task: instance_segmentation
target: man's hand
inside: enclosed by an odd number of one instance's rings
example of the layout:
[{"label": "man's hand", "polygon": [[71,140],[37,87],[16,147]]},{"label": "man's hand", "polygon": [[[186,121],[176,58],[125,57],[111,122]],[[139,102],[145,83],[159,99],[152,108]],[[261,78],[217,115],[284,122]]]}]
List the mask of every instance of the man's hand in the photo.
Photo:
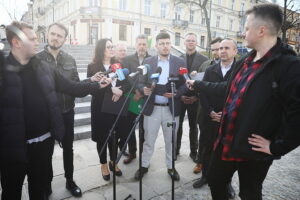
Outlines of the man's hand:
[{"label": "man's hand", "polygon": [[191,104],[192,104],[197,101],[198,101],[198,98],[196,96],[193,96],[189,97]]},{"label": "man's hand", "polygon": [[117,102],[119,100],[120,96],[113,94],[112,99],[113,102]]},{"label": "man's hand", "polygon": [[104,79],[104,76],[102,72],[98,72],[96,73],[90,78],[92,82],[99,82],[103,77]]},{"label": "man's hand", "polygon": [[249,137],[248,140],[249,144],[253,145],[252,150],[265,153],[271,155],[273,154],[270,151],[270,144],[271,142],[263,137],[255,134],[250,135],[253,137]]},{"label": "man's hand", "polygon": [[111,88],[113,95],[115,95],[119,97],[122,96],[123,92],[120,88],[122,87],[120,86],[118,87],[113,87]]},{"label": "man's hand", "polygon": [[222,112],[215,113],[217,112],[213,111],[210,111],[212,112],[208,115],[211,117],[212,121],[219,122],[220,124],[222,113]]},{"label": "man's hand", "polygon": [[144,96],[139,92],[140,91],[136,89],[135,92],[133,99],[133,100],[137,102],[138,101]]},{"label": "man's hand", "polygon": [[98,81],[100,88],[102,88],[107,87],[112,81],[112,79],[106,77],[102,77],[104,78],[101,78],[99,82]]},{"label": "man's hand", "polygon": [[186,85],[189,89],[190,90],[194,90],[193,86],[195,81],[196,80],[186,80]]},{"label": "man's hand", "polygon": [[177,94],[168,93],[164,93],[163,96],[167,98],[173,98],[171,97],[176,95]]},{"label": "man's hand", "polygon": [[197,75],[197,70],[196,72],[195,70],[191,72],[190,75],[190,76],[194,76]]},{"label": "man's hand", "polygon": [[151,88],[145,87],[144,87],[144,94],[147,96],[151,95],[151,91],[152,93]]}]

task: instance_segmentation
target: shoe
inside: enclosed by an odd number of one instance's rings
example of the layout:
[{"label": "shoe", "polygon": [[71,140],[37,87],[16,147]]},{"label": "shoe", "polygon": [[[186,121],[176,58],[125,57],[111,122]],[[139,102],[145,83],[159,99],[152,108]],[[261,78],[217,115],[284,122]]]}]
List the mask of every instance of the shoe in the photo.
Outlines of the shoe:
[{"label": "shoe", "polygon": [[45,193],[47,197],[51,195],[52,194],[52,190],[51,183],[47,185],[45,191]]},{"label": "shoe", "polygon": [[123,155],[128,157],[130,155],[126,150],[125,152],[124,150]]},{"label": "shoe", "polygon": [[[109,181],[110,179],[110,174],[107,168],[107,164],[102,164],[101,166],[101,170],[102,176],[105,181]],[[104,174],[103,172],[104,170],[103,169],[105,165],[106,169],[106,172],[107,170],[108,174]]]},{"label": "shoe", "polygon": [[196,163],[197,163],[197,153],[195,152],[191,152],[189,155],[192,160]]},{"label": "shoe", "polygon": [[[115,175],[118,176],[122,176],[122,172],[118,167],[116,164],[115,169]],[[111,160],[109,163],[109,167],[110,171],[114,172],[113,171],[113,165]]]},{"label": "shoe", "polygon": [[66,183],[66,187],[71,193],[74,197],[81,197],[82,195],[81,189],[79,188],[73,180],[67,180]]},{"label": "shoe", "polygon": [[137,180],[141,180],[139,179],[143,178],[144,174],[146,174],[148,172],[148,168],[143,167],[142,166],[140,170],[139,168],[136,172],[134,178]]},{"label": "shoe", "polygon": [[230,182],[227,186],[228,196],[229,199],[234,199],[235,197],[235,192]]},{"label": "shoe", "polygon": [[168,173],[173,180],[175,181],[179,181],[180,179],[180,177],[177,171],[176,170],[175,168],[174,171],[172,169],[168,169]]},{"label": "shoe", "polygon": [[203,165],[199,163],[197,164],[196,165],[193,170],[193,173],[197,174],[201,172],[202,170]]},{"label": "shoe", "polygon": [[204,185],[208,183],[207,182],[206,178],[202,177],[201,178],[194,182],[193,185],[194,188],[200,188]]},{"label": "shoe", "polygon": [[129,156],[125,159],[123,161],[124,164],[128,164],[132,162],[132,159],[133,161],[136,157],[136,154],[129,154]]}]

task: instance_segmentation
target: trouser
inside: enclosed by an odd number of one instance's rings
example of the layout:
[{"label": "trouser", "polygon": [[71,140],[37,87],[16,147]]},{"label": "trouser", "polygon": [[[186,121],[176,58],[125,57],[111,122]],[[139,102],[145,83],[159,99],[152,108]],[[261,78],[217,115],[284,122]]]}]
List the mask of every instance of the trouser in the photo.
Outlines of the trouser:
[{"label": "trouser", "polygon": [[[64,113],[63,114],[63,118],[64,122],[65,132],[62,142],[63,154],[63,162],[65,174],[65,178],[68,179],[73,180],[74,167],[73,162],[73,150],[74,130],[74,111],[73,109],[68,112]],[[52,142],[52,151],[51,158],[49,161],[49,166],[50,166],[48,183],[51,184],[53,177],[52,157],[54,149],[54,139]]]},{"label": "trouser", "polygon": [[[155,142],[157,138],[160,126],[162,127],[164,138],[165,144],[166,164],[168,169],[172,169],[172,126],[168,127],[168,123],[172,123],[172,115],[170,111],[168,106],[154,106],[153,113],[149,116],[144,116],[144,126],[145,134],[144,136],[145,140],[143,145],[142,160],[142,167],[149,167],[151,157],[152,157],[154,150]],[[174,142],[174,145],[176,145],[176,133],[178,128],[176,127]],[[180,117],[175,117],[176,124],[178,124],[179,118]]]},{"label": "trouser", "polygon": [[[121,143],[122,147],[124,145],[127,138],[128,137],[131,130],[137,117],[137,115],[131,112],[128,112],[128,114],[123,122],[119,122],[123,124],[121,125],[124,129],[125,130],[124,133],[126,134],[122,134],[120,143]],[[128,142],[129,154],[135,154],[137,150],[137,145],[135,132],[133,132]],[[143,121],[143,117],[142,115],[139,121],[139,131],[141,131],[142,138],[141,139],[142,144],[144,141],[144,134]]]},{"label": "trouser", "polygon": [[2,200],[21,200],[22,192],[22,187],[26,174],[28,178],[28,187],[30,200],[42,200],[47,199],[45,192],[46,187],[47,183],[47,176],[49,168],[48,165],[48,161],[51,156],[51,149],[52,139],[49,138],[44,141],[30,144],[27,145],[28,163],[23,163],[3,162],[1,166],[1,174],[2,196]]},{"label": "trouser", "polygon": [[177,153],[179,153],[181,145],[181,141],[183,132],[183,123],[186,111],[187,111],[188,118],[190,130],[189,128],[190,151],[192,153],[197,153],[198,145],[198,135],[197,120],[197,116],[198,106],[199,102],[198,101],[191,104],[183,104],[185,103],[181,102],[181,109],[179,121],[179,127],[177,133],[177,150],[176,148]]},{"label": "trouser", "polygon": [[212,196],[213,200],[228,200],[227,191],[227,186],[231,179],[235,171],[238,171],[240,190],[239,196],[240,196],[242,200],[262,200],[262,186],[263,182],[272,163],[272,160],[258,160],[260,161],[252,160],[239,162],[235,161],[225,161],[221,160],[221,156],[223,145],[219,145],[213,157],[212,164],[208,176],[208,181]]}]

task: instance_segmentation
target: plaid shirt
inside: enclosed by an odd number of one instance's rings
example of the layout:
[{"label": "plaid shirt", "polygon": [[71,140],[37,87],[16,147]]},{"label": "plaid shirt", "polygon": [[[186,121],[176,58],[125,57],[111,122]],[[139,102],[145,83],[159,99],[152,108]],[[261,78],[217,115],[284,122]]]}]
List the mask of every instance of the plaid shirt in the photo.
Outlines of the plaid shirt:
[{"label": "plaid shirt", "polygon": [[262,65],[265,60],[272,55],[270,51],[265,54],[262,58],[255,62],[253,60],[255,55],[249,56],[244,62],[243,66],[236,75],[231,83],[230,89],[226,101],[223,111],[223,115],[221,120],[221,124],[219,129],[219,133],[214,145],[214,150],[222,140],[223,146],[222,156],[222,160],[229,161],[246,161],[242,158],[233,157],[229,155],[231,145],[234,137],[234,133],[235,123],[238,116],[239,108],[243,100],[246,89],[258,70]]}]

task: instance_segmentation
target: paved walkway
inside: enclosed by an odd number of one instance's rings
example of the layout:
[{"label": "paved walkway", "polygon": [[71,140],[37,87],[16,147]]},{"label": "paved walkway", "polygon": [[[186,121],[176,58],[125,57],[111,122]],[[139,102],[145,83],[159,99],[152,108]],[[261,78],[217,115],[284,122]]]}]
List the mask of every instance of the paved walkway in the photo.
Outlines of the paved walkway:
[{"label": "paved walkway", "polygon": [[[90,200],[109,200],[113,199],[112,186],[112,175],[111,181],[105,182],[101,175],[100,167],[96,149],[96,144],[89,139],[74,141],[74,148],[75,160],[74,158],[75,171],[74,178],[83,191],[83,196],[79,199]],[[280,160],[274,162],[265,181],[263,190],[264,200],[300,200],[300,147]],[[164,141],[161,133],[157,140],[155,151],[151,161],[151,165],[148,172],[143,179],[143,199],[162,200],[167,200],[171,199],[171,180],[165,166]],[[189,143],[187,133],[183,137],[181,153],[176,163],[176,167],[181,177],[180,181],[176,182],[175,199],[180,200],[210,200],[211,196],[208,186],[198,189],[193,189],[192,184],[200,175],[193,174],[192,171],[194,164],[189,157]],[[133,197],[128,200],[139,199],[139,182],[134,180],[134,174],[138,168],[138,158],[128,165],[124,165],[122,161],[123,157],[119,165],[123,172],[123,176],[117,178],[117,200],[124,200],[130,193]],[[71,197],[70,193],[65,188],[65,181],[63,173],[62,150],[56,145],[53,159],[53,163],[55,176],[52,183],[53,193],[50,199],[54,200],[65,199],[74,200],[79,198]],[[238,179],[236,173],[233,179],[233,185],[236,191],[238,191]],[[28,199],[27,191],[23,190],[23,199]],[[188,125],[186,120],[184,123],[184,130],[188,131]],[[236,200],[240,199],[237,196]]]}]

